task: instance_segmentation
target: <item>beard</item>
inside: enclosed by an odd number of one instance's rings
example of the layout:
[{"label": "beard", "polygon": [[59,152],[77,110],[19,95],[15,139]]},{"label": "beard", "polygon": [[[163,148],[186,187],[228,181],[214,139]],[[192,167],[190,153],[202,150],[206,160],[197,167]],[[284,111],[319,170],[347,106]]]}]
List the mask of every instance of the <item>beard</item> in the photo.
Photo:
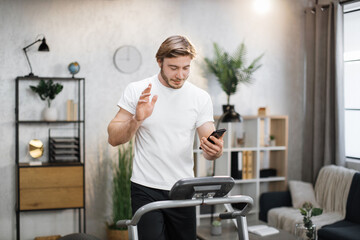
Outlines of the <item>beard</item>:
[{"label": "beard", "polygon": [[[163,70],[163,67],[161,67],[161,71],[160,73],[164,81],[167,83],[168,87],[175,89],[179,89],[181,88],[188,77],[189,76],[188,74],[185,78],[181,79],[178,78],[174,79],[169,79],[165,74]],[[174,84],[172,81],[180,82],[180,84]]]}]

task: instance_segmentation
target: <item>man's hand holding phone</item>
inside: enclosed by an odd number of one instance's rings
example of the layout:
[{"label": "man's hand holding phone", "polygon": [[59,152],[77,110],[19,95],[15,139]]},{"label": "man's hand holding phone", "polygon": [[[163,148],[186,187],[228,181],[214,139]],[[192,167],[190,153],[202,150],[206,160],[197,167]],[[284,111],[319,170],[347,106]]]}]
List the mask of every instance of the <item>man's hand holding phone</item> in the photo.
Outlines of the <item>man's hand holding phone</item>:
[{"label": "man's hand holding phone", "polygon": [[219,157],[219,153],[221,157],[223,145],[223,138],[224,134],[226,131],[226,129],[218,129],[220,130],[216,130],[207,138],[203,137],[200,141],[200,149],[201,149],[207,154],[215,159]]}]

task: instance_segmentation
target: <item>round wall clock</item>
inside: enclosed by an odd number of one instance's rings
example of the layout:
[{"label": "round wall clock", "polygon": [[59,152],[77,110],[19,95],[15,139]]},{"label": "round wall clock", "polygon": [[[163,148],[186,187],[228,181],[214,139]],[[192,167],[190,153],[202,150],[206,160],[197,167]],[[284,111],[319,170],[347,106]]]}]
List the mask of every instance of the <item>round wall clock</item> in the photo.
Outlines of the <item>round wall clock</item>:
[{"label": "round wall clock", "polygon": [[142,61],[141,54],[137,48],[133,46],[127,45],[119,47],[116,51],[115,50],[113,61],[114,59],[114,64],[115,66],[120,72],[125,73],[132,73],[138,70],[140,66]]}]

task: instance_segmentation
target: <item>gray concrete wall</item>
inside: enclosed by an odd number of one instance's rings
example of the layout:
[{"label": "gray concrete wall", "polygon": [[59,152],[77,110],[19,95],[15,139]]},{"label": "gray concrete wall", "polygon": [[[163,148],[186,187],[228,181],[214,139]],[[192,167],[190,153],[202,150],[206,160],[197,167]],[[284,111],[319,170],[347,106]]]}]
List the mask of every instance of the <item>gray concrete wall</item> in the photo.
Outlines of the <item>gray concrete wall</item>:
[{"label": "gray concrete wall", "polygon": [[[254,76],[256,80],[252,85],[240,86],[239,90],[230,100],[242,115],[255,115],[258,107],[267,106],[271,114],[289,115],[289,179],[300,179],[304,81],[304,9],[308,4],[308,0],[269,0],[271,9],[266,14],[258,14],[253,7],[253,1],[231,0],[224,1],[218,0],[179,1],[173,0],[77,0],[73,1],[55,0],[0,1],[0,101],[1,105],[0,120],[0,151],[3,156],[0,162],[0,239],[15,239],[15,118],[14,114],[15,102],[15,77],[29,74],[29,69],[22,48],[33,42],[38,34],[45,34],[51,52],[45,53],[35,51],[38,45],[31,48],[28,53],[35,75],[69,77],[67,66],[71,61],[78,61],[82,68],[77,76],[86,78],[86,185],[87,227],[88,232],[103,238],[105,234],[105,222],[109,215],[108,182],[109,174],[105,155],[113,155],[115,149],[107,145],[107,125],[118,110],[116,104],[125,86],[129,83],[157,73],[158,69],[154,56],[158,47],[166,37],[176,34],[188,35],[198,50],[198,55],[192,67],[192,74],[189,80],[208,91],[213,99],[215,114],[221,114],[221,105],[226,103],[226,96],[221,90],[215,78],[205,71],[203,57],[212,57],[212,42],[216,42],[229,51],[233,51],[241,41],[245,41],[250,60],[264,52],[263,66]],[[21,215],[22,239],[32,239],[36,236],[55,234],[66,234],[77,230],[77,216],[71,210],[62,211],[25,213]],[[117,71],[113,63],[113,54],[118,47],[131,43],[142,52],[143,63],[139,70],[132,74],[124,74]],[[60,96],[53,102],[64,112],[63,103]],[[21,151],[26,151],[27,139],[22,139]]]}]

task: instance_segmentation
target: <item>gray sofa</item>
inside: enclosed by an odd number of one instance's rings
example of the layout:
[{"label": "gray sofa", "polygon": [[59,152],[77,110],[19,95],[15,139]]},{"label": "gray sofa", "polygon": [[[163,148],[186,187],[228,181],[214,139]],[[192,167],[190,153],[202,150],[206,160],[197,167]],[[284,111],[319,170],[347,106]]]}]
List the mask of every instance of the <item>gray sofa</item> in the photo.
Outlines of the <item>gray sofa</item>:
[{"label": "gray sofa", "polygon": [[[349,169],[332,165],[321,168],[315,187],[314,193],[315,199],[320,207],[324,209],[324,213],[319,216],[313,217],[314,224],[317,225],[319,240],[331,240],[335,239],[352,240],[356,240],[360,239],[360,173]],[[260,197],[260,206],[259,219],[266,222],[270,225],[294,233],[295,222],[302,222],[302,217],[298,209],[293,207],[294,199],[296,195],[296,188],[293,188],[288,191],[282,192],[273,192],[263,193]]]}]

